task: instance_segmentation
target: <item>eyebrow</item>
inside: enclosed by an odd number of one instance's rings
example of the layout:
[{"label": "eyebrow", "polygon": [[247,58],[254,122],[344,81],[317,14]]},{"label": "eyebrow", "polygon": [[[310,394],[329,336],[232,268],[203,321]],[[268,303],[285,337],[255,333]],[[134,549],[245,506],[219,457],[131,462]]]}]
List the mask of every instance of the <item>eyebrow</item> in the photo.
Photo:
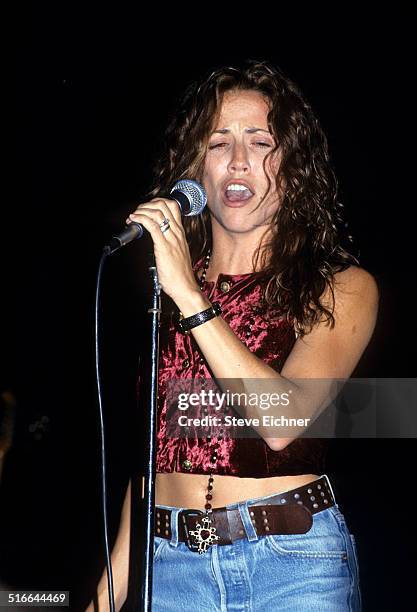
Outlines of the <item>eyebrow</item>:
[{"label": "eyebrow", "polygon": [[[272,135],[268,130],[260,129],[262,128],[257,128],[253,127],[255,128],[246,128],[244,131],[247,133],[252,134],[258,132],[264,132],[272,136]],[[216,133],[225,134],[230,132],[230,129],[226,128],[218,130],[216,130],[212,133]]]}]

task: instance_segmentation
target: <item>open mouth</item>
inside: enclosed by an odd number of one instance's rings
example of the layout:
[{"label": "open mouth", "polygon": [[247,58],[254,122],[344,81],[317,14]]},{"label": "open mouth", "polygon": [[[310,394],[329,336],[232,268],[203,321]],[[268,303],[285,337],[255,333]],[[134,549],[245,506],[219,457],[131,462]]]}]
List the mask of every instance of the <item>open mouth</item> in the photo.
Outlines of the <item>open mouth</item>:
[{"label": "open mouth", "polygon": [[248,185],[241,183],[234,183],[230,182],[226,187],[224,194],[225,194],[225,198],[228,204],[236,205],[243,204],[254,196],[253,192]]}]

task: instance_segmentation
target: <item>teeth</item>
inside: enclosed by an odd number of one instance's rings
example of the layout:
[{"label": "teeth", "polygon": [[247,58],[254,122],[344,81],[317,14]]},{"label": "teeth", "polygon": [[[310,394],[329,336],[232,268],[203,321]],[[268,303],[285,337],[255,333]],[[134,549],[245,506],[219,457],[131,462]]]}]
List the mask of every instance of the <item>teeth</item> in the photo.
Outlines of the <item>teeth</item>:
[{"label": "teeth", "polygon": [[249,189],[245,186],[240,184],[232,184],[227,187],[228,192],[229,190],[238,191],[243,191]]}]

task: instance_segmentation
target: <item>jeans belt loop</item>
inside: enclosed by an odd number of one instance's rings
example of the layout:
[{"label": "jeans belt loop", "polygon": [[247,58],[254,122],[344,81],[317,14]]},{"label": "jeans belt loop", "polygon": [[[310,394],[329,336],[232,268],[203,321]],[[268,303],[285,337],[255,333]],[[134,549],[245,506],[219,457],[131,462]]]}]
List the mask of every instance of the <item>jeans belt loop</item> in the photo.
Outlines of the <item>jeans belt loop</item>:
[{"label": "jeans belt loop", "polygon": [[248,501],[238,502],[238,508],[239,512],[247,537],[250,542],[257,540],[259,538],[250,516],[248,506]]},{"label": "jeans belt loop", "polygon": [[335,505],[337,506],[336,496],[335,495],[329,478],[326,473],[319,477],[321,478],[323,477],[325,478],[329,489],[332,495],[333,500]]},{"label": "jeans belt loop", "polygon": [[171,511],[171,521],[170,519],[171,527],[171,537],[170,544],[175,547],[177,547],[179,542],[178,523],[178,516],[182,508],[173,508]]}]

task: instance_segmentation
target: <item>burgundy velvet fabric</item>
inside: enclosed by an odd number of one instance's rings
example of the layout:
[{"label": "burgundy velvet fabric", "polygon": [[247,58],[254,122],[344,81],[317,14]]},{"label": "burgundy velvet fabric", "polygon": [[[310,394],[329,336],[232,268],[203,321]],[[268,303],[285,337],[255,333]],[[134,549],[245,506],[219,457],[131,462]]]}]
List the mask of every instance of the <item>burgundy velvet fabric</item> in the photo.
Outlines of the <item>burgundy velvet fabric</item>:
[{"label": "burgundy velvet fabric", "polygon": [[[167,438],[167,413],[166,390],[167,381],[173,378],[212,378],[212,374],[192,334],[184,335],[177,331],[174,321],[170,319],[161,323],[160,337],[159,390],[156,471],[160,473],[181,472],[199,474],[209,474],[212,465],[210,461],[213,449],[218,448],[215,474],[257,478],[286,475],[297,475],[311,473],[320,475],[325,471],[324,464],[327,442],[321,439],[297,438],[281,451],[272,451],[262,438],[231,439],[177,438]],[[218,301],[222,307],[222,316],[237,336],[252,352],[279,373],[296,340],[294,329],[276,308],[266,307],[261,303],[262,288],[269,278],[262,272],[240,275],[220,274],[216,282],[204,282],[203,291],[211,301]],[[200,261],[194,270],[201,267]]]}]

